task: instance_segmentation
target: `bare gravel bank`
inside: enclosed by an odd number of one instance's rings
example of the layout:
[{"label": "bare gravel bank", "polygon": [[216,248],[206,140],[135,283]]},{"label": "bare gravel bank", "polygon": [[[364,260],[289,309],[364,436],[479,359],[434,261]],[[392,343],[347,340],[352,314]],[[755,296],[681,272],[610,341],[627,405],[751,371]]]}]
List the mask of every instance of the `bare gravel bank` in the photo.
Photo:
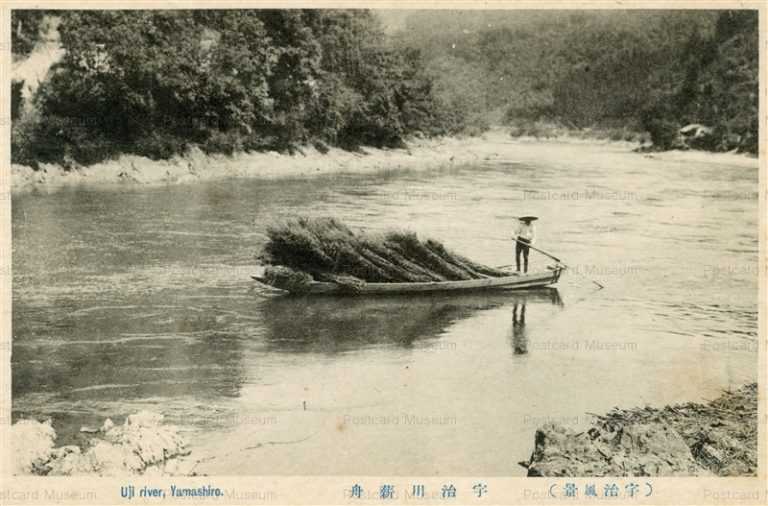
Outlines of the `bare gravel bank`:
[{"label": "bare gravel bank", "polygon": [[475,162],[483,156],[492,154],[482,140],[469,138],[463,139],[445,138],[441,139],[418,139],[410,143],[407,149],[387,149],[367,148],[354,152],[333,148],[324,154],[309,146],[292,155],[274,152],[241,153],[231,156],[206,154],[196,149],[168,160],[156,160],[134,155],[123,155],[116,159],[67,171],[56,164],[41,164],[40,170],[35,171],[30,166],[12,165],[12,191],[16,193],[42,187],[51,188],[75,185],[167,185],[236,177],[273,179],[277,178],[306,177],[343,173],[361,174],[403,169],[426,170],[453,164],[463,164]]},{"label": "bare gravel bank", "polygon": [[695,161],[699,163],[714,163],[739,166],[758,166],[757,158],[731,153],[711,153],[695,151],[683,151],[644,153],[632,152],[639,145],[629,142],[588,140],[563,137],[555,139],[511,138],[505,130],[498,128],[477,137],[428,139],[414,139],[403,149],[387,149],[365,148],[357,153],[334,148],[324,154],[310,147],[292,155],[274,152],[241,153],[232,156],[211,155],[195,150],[168,160],[156,160],[134,155],[124,155],[119,158],[68,171],[56,164],[41,164],[39,171],[28,166],[11,165],[12,193],[23,193],[34,189],[45,190],[74,185],[113,186],[159,185],[178,184],[235,177],[268,179],[318,176],[332,174],[360,174],[402,170],[428,170],[451,166],[489,162],[522,163],[548,158],[567,161],[608,151],[632,157],[643,157],[651,163]]}]

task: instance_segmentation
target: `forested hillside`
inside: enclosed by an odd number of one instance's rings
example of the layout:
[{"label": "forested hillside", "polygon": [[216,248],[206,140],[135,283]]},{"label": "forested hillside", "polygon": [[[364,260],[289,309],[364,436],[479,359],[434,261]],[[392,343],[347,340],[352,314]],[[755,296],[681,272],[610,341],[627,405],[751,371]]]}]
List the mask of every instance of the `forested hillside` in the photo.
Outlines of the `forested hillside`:
[{"label": "forested hillside", "polygon": [[477,125],[497,121],[512,125],[525,125],[535,121],[551,121],[570,128],[619,127],[649,132],[656,146],[663,149],[674,145],[679,127],[698,122],[714,130],[700,147],[717,150],[739,149],[753,152],[757,151],[758,63],[758,34],[757,11],[691,11],[416,11],[406,19],[405,28],[395,35],[400,46],[419,49],[427,62],[428,71],[436,81],[435,86],[454,108],[464,108]]},{"label": "forested hillside", "polygon": [[[67,163],[90,163],[125,152],[165,159],[195,144],[208,152],[229,153],[243,150],[288,149],[307,143],[353,148],[360,145],[398,146],[405,136],[420,132],[426,135],[451,134],[462,127],[436,99],[417,52],[388,46],[377,18],[369,11],[297,10],[252,10],[244,11],[90,11],[54,13],[60,19],[59,32],[66,55],[40,87],[32,103],[16,108],[25,112],[13,127],[13,159],[21,163],[60,161]],[[28,52],[40,21],[39,12],[14,11],[14,53]]]},{"label": "forested hillside", "polygon": [[414,11],[406,16],[403,30],[387,36],[376,12],[361,10],[292,10],[184,11],[12,11],[14,60],[22,59],[34,49],[47,20],[56,19],[64,56],[50,71],[47,78],[26,102],[21,98],[21,83],[13,82],[12,158],[15,163],[57,162],[68,166],[93,163],[125,152],[166,159],[194,145],[212,154],[256,150],[291,150],[310,143],[317,147],[400,146],[410,135],[476,134],[495,124],[508,125],[513,133],[527,133],[531,126],[544,122],[571,129],[612,128],[648,133],[659,150],[678,146],[680,128],[691,123],[706,126],[696,148],[757,152],[758,56],[757,11]]}]

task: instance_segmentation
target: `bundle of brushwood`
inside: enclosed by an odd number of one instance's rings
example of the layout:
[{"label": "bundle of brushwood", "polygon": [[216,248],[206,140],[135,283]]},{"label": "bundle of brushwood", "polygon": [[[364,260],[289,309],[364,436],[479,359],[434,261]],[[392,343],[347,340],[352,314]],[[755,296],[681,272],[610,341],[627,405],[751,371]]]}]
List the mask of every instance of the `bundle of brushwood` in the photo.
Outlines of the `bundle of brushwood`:
[{"label": "bundle of brushwood", "polygon": [[355,286],[365,282],[425,282],[463,280],[510,275],[506,272],[476,263],[447,249],[439,242],[433,239],[421,240],[413,232],[393,231],[378,234],[356,233],[334,218],[299,218],[271,226],[267,230],[268,241],[260,258],[271,267],[266,270],[266,278],[279,278],[283,281],[299,286],[312,280],[336,282],[353,290]]}]

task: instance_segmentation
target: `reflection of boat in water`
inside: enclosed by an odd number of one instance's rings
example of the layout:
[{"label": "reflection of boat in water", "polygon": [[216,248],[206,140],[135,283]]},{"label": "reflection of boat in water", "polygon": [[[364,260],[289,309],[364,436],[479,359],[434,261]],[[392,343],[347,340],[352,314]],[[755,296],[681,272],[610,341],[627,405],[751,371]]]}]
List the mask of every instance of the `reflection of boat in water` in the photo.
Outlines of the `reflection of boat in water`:
[{"label": "reflection of boat in water", "polygon": [[454,323],[471,316],[477,312],[517,303],[563,305],[557,289],[552,288],[535,290],[494,293],[488,292],[469,294],[430,294],[344,298],[328,297],[277,297],[266,300],[262,306],[268,346],[283,351],[316,351],[339,352],[379,344],[391,344],[408,347],[418,340],[438,337]]},{"label": "reflection of boat in water", "polygon": [[[508,276],[493,277],[489,276],[485,278],[456,281],[365,283],[358,287],[352,293],[348,288],[336,283],[313,281],[307,286],[301,286],[301,293],[308,295],[323,294],[348,294],[353,293],[357,295],[390,294],[423,293],[433,293],[442,292],[459,293],[496,290],[519,290],[545,287],[557,283],[564,267],[558,264],[540,272],[523,274],[510,272]],[[265,278],[263,272],[259,272],[251,277],[256,281],[271,287],[290,292],[293,290],[291,286],[283,285],[276,281],[270,281]]]}]

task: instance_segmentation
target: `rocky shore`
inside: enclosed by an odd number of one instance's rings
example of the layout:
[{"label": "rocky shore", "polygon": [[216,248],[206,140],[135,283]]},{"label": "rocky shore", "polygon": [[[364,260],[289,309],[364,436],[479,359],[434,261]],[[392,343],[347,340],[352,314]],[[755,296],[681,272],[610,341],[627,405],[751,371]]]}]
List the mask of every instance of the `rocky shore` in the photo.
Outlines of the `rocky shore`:
[{"label": "rocky shore", "polygon": [[99,429],[82,428],[81,432],[90,435],[88,443],[82,448],[76,445],[55,447],[56,434],[50,421],[21,420],[13,425],[11,435],[12,440],[14,475],[72,476],[87,475],[110,476],[141,475],[189,475],[193,471],[187,466],[193,464],[182,458],[190,454],[186,442],[175,426],[164,424],[162,415],[146,412],[140,412],[128,416],[123,425],[116,425],[108,418]]},{"label": "rocky shore", "polygon": [[528,468],[528,477],[552,476],[757,476],[758,428],[757,419],[758,397],[757,384],[753,383],[727,393],[707,404],[692,403],[656,408],[615,409],[605,415],[596,415],[591,427],[579,433],[554,423],[549,423],[538,429],[535,435],[535,448],[529,461],[520,463]]}]

